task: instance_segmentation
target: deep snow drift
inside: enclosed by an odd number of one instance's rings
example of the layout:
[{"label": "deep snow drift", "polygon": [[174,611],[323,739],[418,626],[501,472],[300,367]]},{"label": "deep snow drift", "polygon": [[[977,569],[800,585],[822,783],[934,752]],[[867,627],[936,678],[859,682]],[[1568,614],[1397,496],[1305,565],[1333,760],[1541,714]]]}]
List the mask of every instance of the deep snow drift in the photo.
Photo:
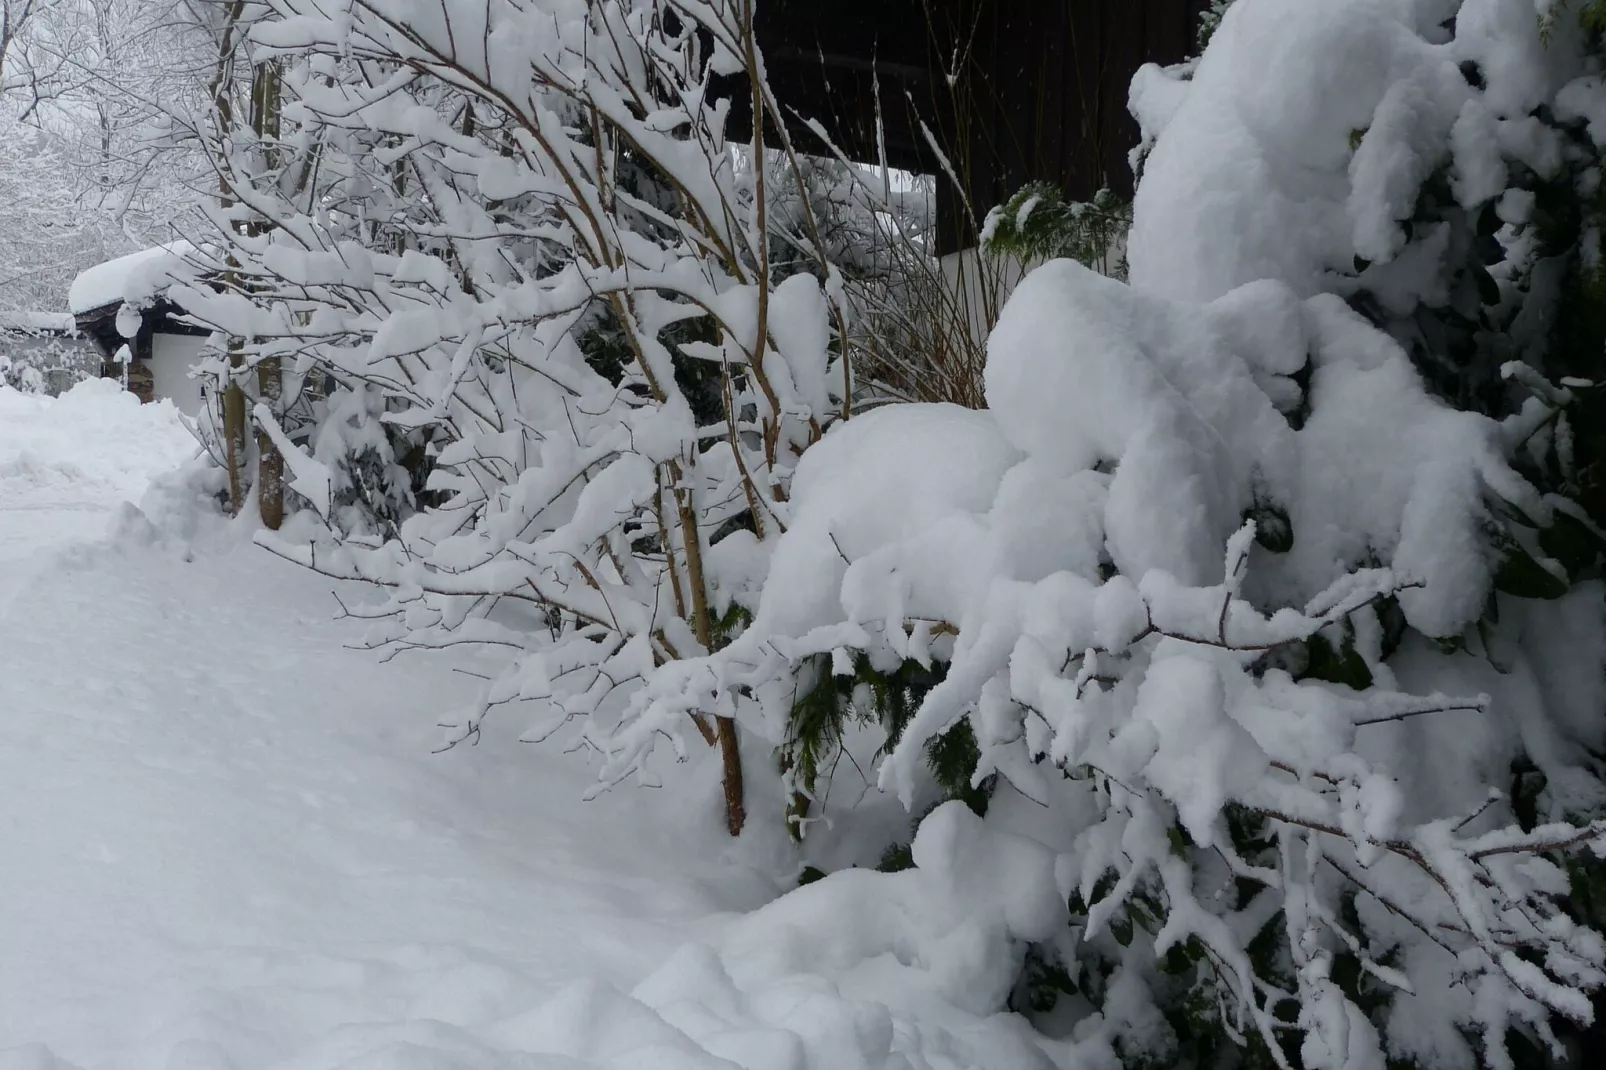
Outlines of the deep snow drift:
[{"label": "deep snow drift", "polygon": [[791,883],[795,861],[778,844],[779,814],[758,814],[749,835],[733,846],[721,831],[716,766],[700,753],[657,791],[626,788],[582,804],[596,766],[552,747],[518,747],[508,738],[438,754],[437,715],[473,689],[473,662],[436,656],[381,664],[331,599],[329,582],[254,547],[245,528],[183,509],[186,483],[145,484],[195,451],[176,414],[92,381],[53,402],[0,389],[0,925],[0,1069],[212,1070],[216,1068],[641,1067],[774,1070],[1061,1066],[1014,1015],[990,1016],[973,976],[1008,986],[1014,963],[998,959],[995,926],[1042,925],[1041,881],[1021,879],[1021,895],[973,901],[944,892],[945,877],[1007,862],[1026,874],[1051,863],[1046,850],[1023,841],[981,839],[969,812],[955,807],[925,825],[914,851],[927,870],[818,883],[742,918]]},{"label": "deep snow drift", "polygon": [[175,467],[198,451],[196,439],[184,428],[170,404],[139,406],[113,382],[93,380],[82,383],[59,400],[22,393],[0,384],[0,608],[34,550],[99,537],[118,504],[138,498],[153,475]]}]

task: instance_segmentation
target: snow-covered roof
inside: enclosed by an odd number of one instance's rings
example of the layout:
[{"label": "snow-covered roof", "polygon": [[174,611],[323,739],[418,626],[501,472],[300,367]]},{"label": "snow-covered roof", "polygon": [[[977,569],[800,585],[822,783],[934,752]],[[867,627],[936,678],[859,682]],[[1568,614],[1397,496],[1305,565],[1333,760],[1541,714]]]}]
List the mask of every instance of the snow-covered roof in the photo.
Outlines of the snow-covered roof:
[{"label": "snow-covered roof", "polygon": [[64,313],[29,311],[0,311],[0,330],[33,333],[76,333],[76,326],[72,313]]},{"label": "snow-covered roof", "polygon": [[122,302],[128,298],[131,290],[137,292],[137,299],[143,299],[166,288],[160,281],[196,250],[189,242],[181,240],[139,251],[89,268],[76,278],[69,291],[69,308],[73,314],[82,314]]}]

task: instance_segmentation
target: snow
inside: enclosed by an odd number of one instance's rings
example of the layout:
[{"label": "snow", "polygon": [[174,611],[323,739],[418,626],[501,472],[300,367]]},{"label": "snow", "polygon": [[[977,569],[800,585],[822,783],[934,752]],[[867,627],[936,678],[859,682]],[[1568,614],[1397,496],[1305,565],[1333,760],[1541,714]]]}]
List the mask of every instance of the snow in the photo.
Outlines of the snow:
[{"label": "snow", "polygon": [[1598,145],[1606,144],[1606,84],[1599,75],[1584,75],[1569,83],[1558,93],[1556,102],[1562,119],[1585,119],[1590,138]]},{"label": "snow", "polygon": [[0,331],[14,331],[24,333],[73,333],[75,329],[75,321],[71,313],[61,313],[30,311],[0,311]]},{"label": "snow", "polygon": [[172,280],[175,272],[196,249],[191,243],[181,240],[152,247],[94,266],[81,273],[73,282],[68,295],[69,309],[76,314],[86,313],[127,300],[137,305],[142,304]]},{"label": "snow", "polygon": [[[840,578],[856,565],[862,573],[873,555],[887,546],[932,531],[955,516],[986,511],[998,480],[1018,457],[988,416],[952,405],[894,406],[872,411],[838,426],[804,454],[793,478],[791,507],[796,521],[779,542],[772,558],[765,598],[760,601],[750,641],[773,635],[794,636],[843,619],[838,607]],[[965,579],[962,572],[948,574],[953,581]]]},{"label": "snow", "polygon": [[[1229,296],[1221,318],[1240,328],[1229,335],[1192,307],[1149,296],[1070,261],[1053,261],[1028,275],[1011,296],[988,343],[987,400],[1003,432],[1020,451],[1070,474],[1102,462],[1116,464],[1104,512],[1112,556],[1123,572],[1136,577],[1160,567],[1189,582],[1210,583],[1219,575],[1222,543],[1239,525],[1252,470],[1276,489],[1285,486],[1291,432],[1230,342],[1245,334],[1246,307],[1267,306],[1286,316],[1278,291],[1257,285]],[[1176,521],[1161,527],[1151,523],[1149,505],[1165,500]],[[1283,341],[1303,342],[1296,325]],[[1264,358],[1287,361],[1287,353]]]},{"label": "snow", "polygon": [[788,278],[777,287],[771,297],[768,326],[785,361],[797,393],[814,418],[823,420],[830,411],[828,374],[829,360],[829,312],[827,296],[812,275],[802,273]]},{"label": "snow", "polygon": [[[40,1042],[67,1064],[84,1067],[336,1065],[389,1050],[375,1065],[403,1065],[406,1049],[490,1053],[494,1046],[461,1030],[526,1011],[575,976],[629,988],[713,911],[761,902],[774,886],[735,867],[699,875],[688,862],[715,853],[696,822],[655,819],[652,799],[625,794],[577,811],[585,767],[524,748],[434,756],[433,710],[456,699],[468,679],[427,661],[380,667],[374,656],[345,647],[360,637],[331,618],[328,585],[223,529],[194,547],[176,543],[132,507],[152,475],[186,460],[195,444],[168,405],[145,406],[94,381],[53,403],[0,389],[0,575],[25,577],[0,605],[1,678],[0,847],[10,879],[0,884],[0,1051]],[[121,508],[112,543],[96,543],[111,509]],[[158,521],[172,488],[146,499]],[[640,829],[624,840],[605,829]]]},{"label": "snow", "polygon": [[[1133,108],[1153,149],[1145,161],[1127,250],[1132,285],[1177,299],[1208,301],[1257,278],[1282,279],[1303,297],[1328,289],[1356,260],[1390,259],[1405,243],[1399,222],[1410,214],[1419,182],[1457,150],[1457,192],[1465,199],[1488,191],[1503,167],[1497,148],[1524,159],[1543,174],[1545,156],[1555,157],[1552,135],[1530,121],[1534,108],[1583,71],[1579,50],[1566,33],[1542,44],[1540,20],[1528,0],[1469,0],[1457,10],[1434,0],[1361,0],[1308,6],[1295,0],[1233,3],[1190,75],[1146,66],[1136,81]],[[1487,90],[1475,95],[1461,67],[1479,70]],[[1454,14],[1455,39],[1446,42],[1440,24]]]},{"label": "snow", "polygon": [[1214,843],[1216,818],[1227,799],[1239,797],[1264,774],[1268,759],[1248,732],[1226,712],[1226,696],[1221,678],[1207,661],[1183,656],[1166,657],[1167,649],[1163,644],[1138,690],[1134,728],[1153,737],[1153,753],[1146,763],[1147,777],[1177,806],[1180,820],[1194,841],[1205,847]]},{"label": "snow", "polygon": [[[106,381],[88,381],[56,401],[0,391],[0,809],[0,991],[0,1066],[10,1070],[156,1070],[236,1067],[393,1070],[418,1066],[811,1070],[1098,1067],[1103,1046],[1048,1042],[996,1007],[1013,980],[1019,940],[1049,933],[1064,917],[1052,850],[1023,837],[990,832],[964,807],[946,807],[922,825],[913,850],[921,868],[892,876],[847,870],[771,902],[795,873],[777,814],[757,802],[751,831],[732,845],[720,824],[715,751],[679,769],[658,792],[622,791],[578,803],[595,770],[553,748],[492,746],[437,752],[436,716],[476,690],[474,657],[442,654],[382,664],[330,598],[330,582],[253,546],[250,525],[206,512],[217,471],[186,465],[196,446],[171,405],[140,405]],[[366,596],[341,586],[349,605]]]},{"label": "snow", "polygon": [[38,550],[62,543],[100,538],[118,505],[139,496],[152,476],[175,466],[197,453],[197,441],[179,422],[170,404],[142,405],[112,380],[90,379],[79,383],[60,399],[24,394],[0,384],[0,558],[19,564]]},{"label": "snow", "polygon": [[[333,72],[355,26],[408,70],[380,92],[295,63],[303,117],[343,135],[359,130],[431,150],[403,152],[436,179],[429,206],[467,235],[490,220],[476,197],[530,193],[573,217],[599,191],[560,190],[404,91],[444,73],[496,112],[535,70],[674,177],[688,221],[676,240],[605,229],[597,249],[517,282],[465,256],[397,255],[357,245],[260,186],[276,226],[233,249],[264,269],[250,296],[175,290],[254,356],[301,350],[343,379],[308,455],[289,450],[305,512],[278,534],[207,511],[222,478],[198,464],[150,481],[181,459],[170,409],[136,417],[102,385],[19,409],[10,496],[82,544],[51,548],[27,531],[0,603],[5,865],[28,876],[0,893],[5,958],[27,977],[0,995],[0,1042],[16,1065],[1100,1070],[1188,1062],[1159,1008],[1187,1013],[1186,984],[1277,1058],[1279,989],[1293,989],[1303,1066],[1382,1066],[1390,1053],[1441,1050],[1452,1023],[1497,1066],[1509,1026],[1585,1017],[1606,947],[1562,913],[1565,878],[1555,863],[1529,856],[1594,838],[1606,639],[1598,582],[1543,607],[1515,597],[1500,561],[1554,502],[1512,467],[1519,440],[1554,442],[1565,474],[1572,433],[1540,398],[1504,423],[1435,394],[1397,329],[1408,317],[1519,302],[1541,206],[1502,190],[1562,170],[1564,136],[1544,115],[1572,116],[1599,136],[1598,64],[1586,72],[1572,36],[1546,46],[1530,0],[1236,0],[1199,63],[1139,75],[1133,106],[1148,147],[1129,245],[1131,286],[1063,260],[1035,269],[1015,290],[988,342],[987,410],[897,404],[831,426],[833,289],[799,274],[771,294],[743,266],[764,228],[742,224],[726,159],[669,132],[707,116],[627,105],[698,68],[630,49],[622,8],[573,3],[335,18],[302,3],[265,20],[257,44],[303,49]],[[847,868],[789,893],[802,859],[863,863],[859,832],[836,834],[843,810],[797,757],[801,690],[872,669],[943,666],[906,721],[868,708],[841,748],[864,785],[846,827],[886,832],[894,799],[919,819],[893,833],[915,866],[892,874]],[[408,498],[382,416],[395,428],[435,429],[432,488],[448,497],[397,524],[343,502],[369,444],[390,504]],[[763,363],[726,380],[729,427],[699,426],[677,385],[663,328],[712,311],[719,338],[685,354],[739,366],[764,341]],[[1027,946],[1083,957],[1082,1003],[1038,1033],[1006,1010]],[[576,343],[581,298],[627,284],[639,328],[628,388],[588,366]],[[717,755],[689,731],[709,714],[741,727],[747,827],[732,843],[721,835]],[[961,724],[987,815],[932,801],[931,744]],[[1467,219],[1498,201],[1496,297],[1451,289],[1450,258],[1468,256]],[[169,251],[86,281],[84,300],[115,293],[131,336],[138,309],[180,261]],[[1340,954],[1403,992],[1391,1010],[1363,1013],[1334,980]],[[1530,759],[1547,781],[1525,832],[1519,803],[1490,793]],[[584,150],[560,109],[514,112],[546,141]],[[781,808],[800,787],[813,798],[801,848],[782,835]],[[1270,924],[1280,968],[1256,973],[1251,942]],[[437,67],[467,39],[472,78]],[[752,619],[723,616],[716,634],[697,595]],[[1265,821],[1267,840],[1229,827],[1246,815]],[[113,455],[132,459],[123,477],[93,475]],[[289,449],[274,414],[258,409],[268,437]],[[738,250],[723,268],[696,241]]]}]

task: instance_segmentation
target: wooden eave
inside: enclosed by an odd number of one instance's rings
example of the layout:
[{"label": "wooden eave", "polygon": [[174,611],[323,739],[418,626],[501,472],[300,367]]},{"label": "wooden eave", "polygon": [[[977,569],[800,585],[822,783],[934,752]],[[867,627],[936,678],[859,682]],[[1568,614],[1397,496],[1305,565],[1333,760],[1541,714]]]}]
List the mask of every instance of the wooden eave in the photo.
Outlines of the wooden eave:
[{"label": "wooden eave", "polygon": [[[836,149],[852,160],[937,175],[952,167],[977,217],[1036,178],[1055,181],[1076,198],[1087,199],[1102,186],[1129,193],[1132,175],[1126,157],[1139,135],[1125,104],[1132,75],[1146,62],[1177,63],[1190,54],[1204,0],[761,0],[754,18],[771,88],[783,108],[789,133],[801,152],[829,154],[806,120],[818,120]],[[952,182],[938,181],[939,251],[950,252],[975,240]],[[738,140],[751,137],[750,94],[739,77],[717,87],[732,100],[729,133]]]}]

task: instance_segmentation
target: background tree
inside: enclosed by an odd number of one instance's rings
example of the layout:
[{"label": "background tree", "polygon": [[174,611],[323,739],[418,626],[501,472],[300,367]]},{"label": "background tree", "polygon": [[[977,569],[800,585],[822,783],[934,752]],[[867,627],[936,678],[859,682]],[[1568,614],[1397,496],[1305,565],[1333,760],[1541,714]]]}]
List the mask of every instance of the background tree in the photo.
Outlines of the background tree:
[{"label": "background tree", "polygon": [[8,268],[0,278],[0,306],[28,310],[65,310],[67,288],[79,271],[115,256],[174,239],[189,206],[215,189],[200,151],[216,58],[208,25],[219,5],[199,0],[135,3],[130,0],[38,0],[8,8],[8,42],[0,85],[0,140],[6,147],[0,179],[14,208],[0,224],[0,245]]}]

